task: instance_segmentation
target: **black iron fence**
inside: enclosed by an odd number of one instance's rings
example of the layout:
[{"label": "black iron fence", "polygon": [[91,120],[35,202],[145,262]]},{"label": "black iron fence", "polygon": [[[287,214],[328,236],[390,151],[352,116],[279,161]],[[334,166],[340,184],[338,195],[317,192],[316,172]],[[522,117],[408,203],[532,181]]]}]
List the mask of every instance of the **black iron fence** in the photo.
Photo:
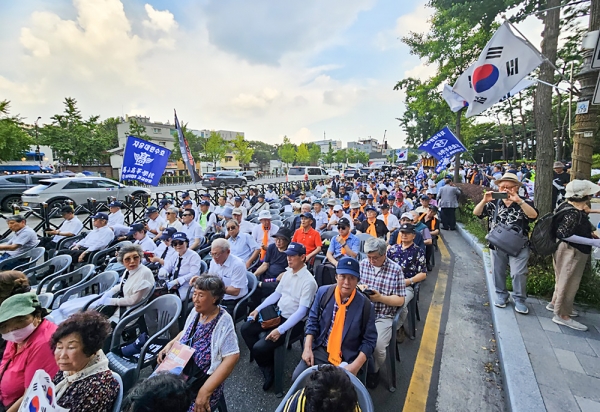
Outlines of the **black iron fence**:
[{"label": "black iron fence", "polygon": [[[314,189],[317,184],[317,180],[309,181],[285,182],[270,182],[250,185],[244,188],[236,187],[228,187],[216,189],[196,188],[192,186],[183,190],[164,191],[148,196],[126,196],[121,209],[125,219],[125,224],[130,225],[145,219],[146,209],[151,206],[159,206],[161,200],[166,198],[172,200],[175,207],[181,207],[181,194],[187,191],[197,204],[203,195],[208,194],[213,204],[217,204],[219,196],[237,196],[241,193],[246,193],[252,188],[256,189],[257,193],[265,193],[270,186],[278,195],[282,195],[286,189],[298,185],[300,190],[307,191]],[[93,199],[87,199],[87,203],[74,206],[72,202],[67,201],[51,209],[47,203],[42,203],[40,209],[28,209],[15,205],[12,214],[19,214],[29,220],[28,225],[41,236],[45,236],[45,231],[57,229],[62,222],[61,217],[61,207],[65,205],[71,205],[82,222],[85,229],[92,230],[93,228],[91,216],[99,212],[109,213],[108,203],[117,199],[109,197],[104,201]],[[4,239],[12,233],[8,228],[4,233],[0,234],[0,240]],[[0,214],[0,218],[5,220],[10,215]],[[33,226],[31,222],[35,222]]]}]

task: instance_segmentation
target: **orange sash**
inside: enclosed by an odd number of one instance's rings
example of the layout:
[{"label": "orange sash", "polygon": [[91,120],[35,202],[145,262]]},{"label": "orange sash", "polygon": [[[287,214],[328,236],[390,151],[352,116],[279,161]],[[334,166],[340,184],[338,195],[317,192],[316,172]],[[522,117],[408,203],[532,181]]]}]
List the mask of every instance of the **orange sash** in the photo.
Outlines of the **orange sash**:
[{"label": "orange sash", "polygon": [[327,347],[328,357],[328,361],[337,367],[342,361],[342,355],[341,351],[343,332],[347,307],[350,305],[354,298],[356,293],[356,289],[352,291],[350,297],[346,303],[342,304],[341,296],[339,288],[336,286],[334,294],[336,303],[337,303],[338,307],[331,332],[329,336]]},{"label": "orange sash", "polygon": [[[346,243],[348,238],[349,238],[350,232],[349,232],[347,236],[344,236],[346,237],[339,235],[341,236],[344,243],[344,244]],[[346,252],[345,247],[342,247],[341,249],[341,253],[342,255],[346,255]]]},{"label": "orange sash", "polygon": [[375,218],[372,222],[371,219],[368,219],[367,223],[368,221],[369,226],[366,231],[367,234],[369,234],[374,237],[377,237],[376,227],[375,226],[376,220]]},{"label": "orange sash", "polygon": [[[265,230],[264,226],[262,227],[263,233],[263,238],[262,245],[266,247],[268,246],[269,236],[269,231],[271,230]],[[266,249],[261,249],[261,253],[260,258],[263,261],[266,255]]]}]

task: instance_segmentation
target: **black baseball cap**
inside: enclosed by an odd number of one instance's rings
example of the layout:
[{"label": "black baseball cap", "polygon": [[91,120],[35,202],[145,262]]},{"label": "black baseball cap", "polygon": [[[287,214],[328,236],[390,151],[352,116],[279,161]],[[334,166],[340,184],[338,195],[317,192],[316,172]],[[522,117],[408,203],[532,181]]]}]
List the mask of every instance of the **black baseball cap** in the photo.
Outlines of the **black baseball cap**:
[{"label": "black baseball cap", "polygon": [[145,225],[142,223],[136,223],[130,226],[130,230],[127,235],[130,236],[137,232],[139,232],[145,229]]},{"label": "black baseball cap", "polygon": [[161,240],[167,240],[172,238],[173,236],[177,231],[177,229],[173,227],[169,227],[165,229],[164,229],[161,236],[158,238]]},{"label": "black baseball cap", "polygon": [[405,223],[400,226],[399,231],[405,233],[411,233],[415,234],[416,233],[415,226],[416,225]]},{"label": "black baseball cap", "polygon": [[341,227],[339,226],[346,227],[350,227],[350,221],[346,218],[343,218],[339,219],[337,225],[339,229]]}]

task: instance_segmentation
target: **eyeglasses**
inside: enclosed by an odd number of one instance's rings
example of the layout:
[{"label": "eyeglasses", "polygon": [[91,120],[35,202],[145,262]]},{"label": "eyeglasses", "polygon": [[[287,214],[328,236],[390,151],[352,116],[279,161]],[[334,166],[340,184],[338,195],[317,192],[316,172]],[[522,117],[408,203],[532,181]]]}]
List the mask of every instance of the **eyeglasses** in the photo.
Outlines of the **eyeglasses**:
[{"label": "eyeglasses", "polygon": [[185,244],[185,242],[181,241],[172,241],[172,246],[176,246],[174,247],[179,246]]},{"label": "eyeglasses", "polygon": [[171,214],[177,214],[174,212],[166,212],[166,214],[170,215]]},{"label": "eyeglasses", "polygon": [[511,189],[516,187],[515,185],[511,185],[509,186],[498,186],[499,189],[503,189],[503,190],[507,189]]},{"label": "eyeglasses", "polygon": [[123,259],[126,262],[136,261],[140,260],[140,256],[138,255],[133,256],[127,257]]},{"label": "eyeglasses", "polygon": [[230,226],[232,227],[227,227],[227,230],[230,231],[236,229],[236,227],[234,226]]}]

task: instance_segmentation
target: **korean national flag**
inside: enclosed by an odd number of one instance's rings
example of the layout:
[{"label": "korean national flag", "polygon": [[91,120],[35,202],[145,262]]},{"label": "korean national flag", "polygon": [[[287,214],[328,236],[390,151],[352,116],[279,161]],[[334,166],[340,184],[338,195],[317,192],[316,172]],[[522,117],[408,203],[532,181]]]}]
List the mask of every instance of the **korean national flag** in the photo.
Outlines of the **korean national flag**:
[{"label": "korean national flag", "polygon": [[397,162],[405,162],[407,161],[408,153],[408,149],[398,149],[396,152],[397,158]]},{"label": "korean national flag", "polygon": [[501,100],[505,96],[511,92],[520,81],[528,75],[543,62],[543,57],[524,40],[513,33],[507,21],[496,32],[486,46],[476,63],[474,64],[461,75],[453,87],[453,91],[464,98],[470,104],[465,117],[470,117],[481,113]]}]

